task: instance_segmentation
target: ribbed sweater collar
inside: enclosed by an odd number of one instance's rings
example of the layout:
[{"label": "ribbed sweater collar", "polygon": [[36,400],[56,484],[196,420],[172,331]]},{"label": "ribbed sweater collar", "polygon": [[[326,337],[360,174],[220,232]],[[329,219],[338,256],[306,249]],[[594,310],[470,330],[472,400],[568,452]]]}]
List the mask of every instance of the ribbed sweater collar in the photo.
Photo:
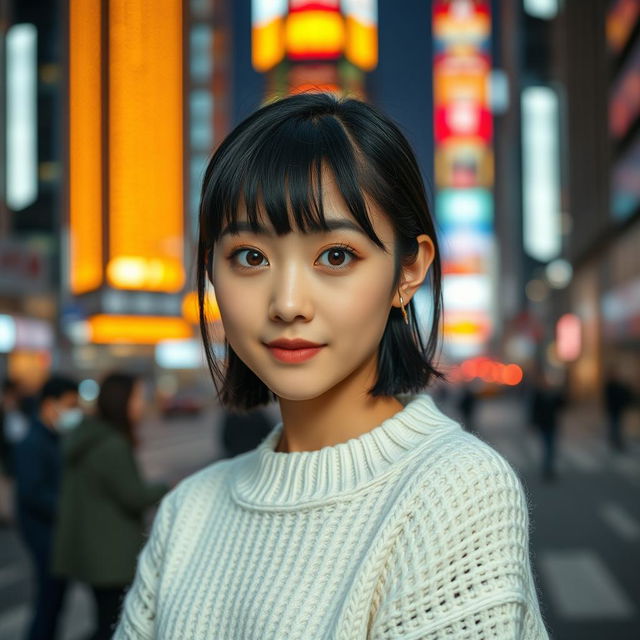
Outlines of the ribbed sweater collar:
[{"label": "ribbed sweater collar", "polygon": [[316,451],[283,453],[275,451],[283,426],[282,421],[278,423],[260,445],[253,451],[240,457],[232,467],[230,486],[234,499],[241,504],[266,508],[299,506],[303,504],[326,502],[341,495],[356,491],[380,478],[410,459],[443,430],[461,428],[458,424],[441,413],[428,393],[396,396],[404,408],[365,434],[334,446],[326,446]]}]

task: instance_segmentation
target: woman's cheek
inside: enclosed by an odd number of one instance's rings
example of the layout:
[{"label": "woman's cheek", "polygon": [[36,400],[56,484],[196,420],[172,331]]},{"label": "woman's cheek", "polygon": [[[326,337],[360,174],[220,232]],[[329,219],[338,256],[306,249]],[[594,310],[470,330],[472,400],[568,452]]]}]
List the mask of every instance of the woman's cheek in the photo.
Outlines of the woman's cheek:
[{"label": "woman's cheek", "polygon": [[384,273],[375,272],[368,277],[359,279],[349,295],[344,295],[340,315],[353,327],[362,330],[363,326],[373,328],[380,324],[385,325],[387,320],[390,306],[389,296],[385,295],[388,290],[380,286],[384,279]]}]

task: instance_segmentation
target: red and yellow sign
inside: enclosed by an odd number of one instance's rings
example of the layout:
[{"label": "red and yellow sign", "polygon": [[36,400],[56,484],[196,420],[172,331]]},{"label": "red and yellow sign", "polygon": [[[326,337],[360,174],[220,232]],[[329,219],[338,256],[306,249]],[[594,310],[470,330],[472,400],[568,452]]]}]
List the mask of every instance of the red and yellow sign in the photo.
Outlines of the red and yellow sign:
[{"label": "red and yellow sign", "polygon": [[296,62],[336,61],[343,57],[362,71],[370,71],[376,67],[378,58],[377,13],[377,0],[290,0],[252,0],[252,65],[258,72],[268,72],[285,59]]}]

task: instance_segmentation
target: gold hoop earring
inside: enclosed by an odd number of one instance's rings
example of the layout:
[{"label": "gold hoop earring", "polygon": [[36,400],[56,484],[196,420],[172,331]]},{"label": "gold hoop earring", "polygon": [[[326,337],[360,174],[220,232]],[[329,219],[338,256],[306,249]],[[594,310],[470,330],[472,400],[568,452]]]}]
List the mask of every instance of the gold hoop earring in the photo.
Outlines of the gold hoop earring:
[{"label": "gold hoop earring", "polygon": [[409,324],[408,314],[407,313],[404,306],[404,301],[402,296],[399,292],[399,296],[401,308],[402,313],[405,324]]}]

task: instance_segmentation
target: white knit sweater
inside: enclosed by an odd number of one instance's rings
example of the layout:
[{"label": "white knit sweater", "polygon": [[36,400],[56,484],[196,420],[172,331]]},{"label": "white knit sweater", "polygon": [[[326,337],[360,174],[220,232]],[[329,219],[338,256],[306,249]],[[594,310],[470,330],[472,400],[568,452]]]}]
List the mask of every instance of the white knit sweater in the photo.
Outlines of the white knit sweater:
[{"label": "white knit sweater", "polygon": [[283,426],[280,422],[256,449],[232,459],[219,461],[185,479],[163,500],[147,544],[140,555],[136,578],[127,596],[114,639],[216,640],[319,639],[351,640],[426,639],[548,639],[536,595],[529,554],[529,515],[524,489],[512,468],[495,450],[442,414],[427,394],[397,397],[406,406],[370,432],[341,444],[309,452],[274,452]]}]

